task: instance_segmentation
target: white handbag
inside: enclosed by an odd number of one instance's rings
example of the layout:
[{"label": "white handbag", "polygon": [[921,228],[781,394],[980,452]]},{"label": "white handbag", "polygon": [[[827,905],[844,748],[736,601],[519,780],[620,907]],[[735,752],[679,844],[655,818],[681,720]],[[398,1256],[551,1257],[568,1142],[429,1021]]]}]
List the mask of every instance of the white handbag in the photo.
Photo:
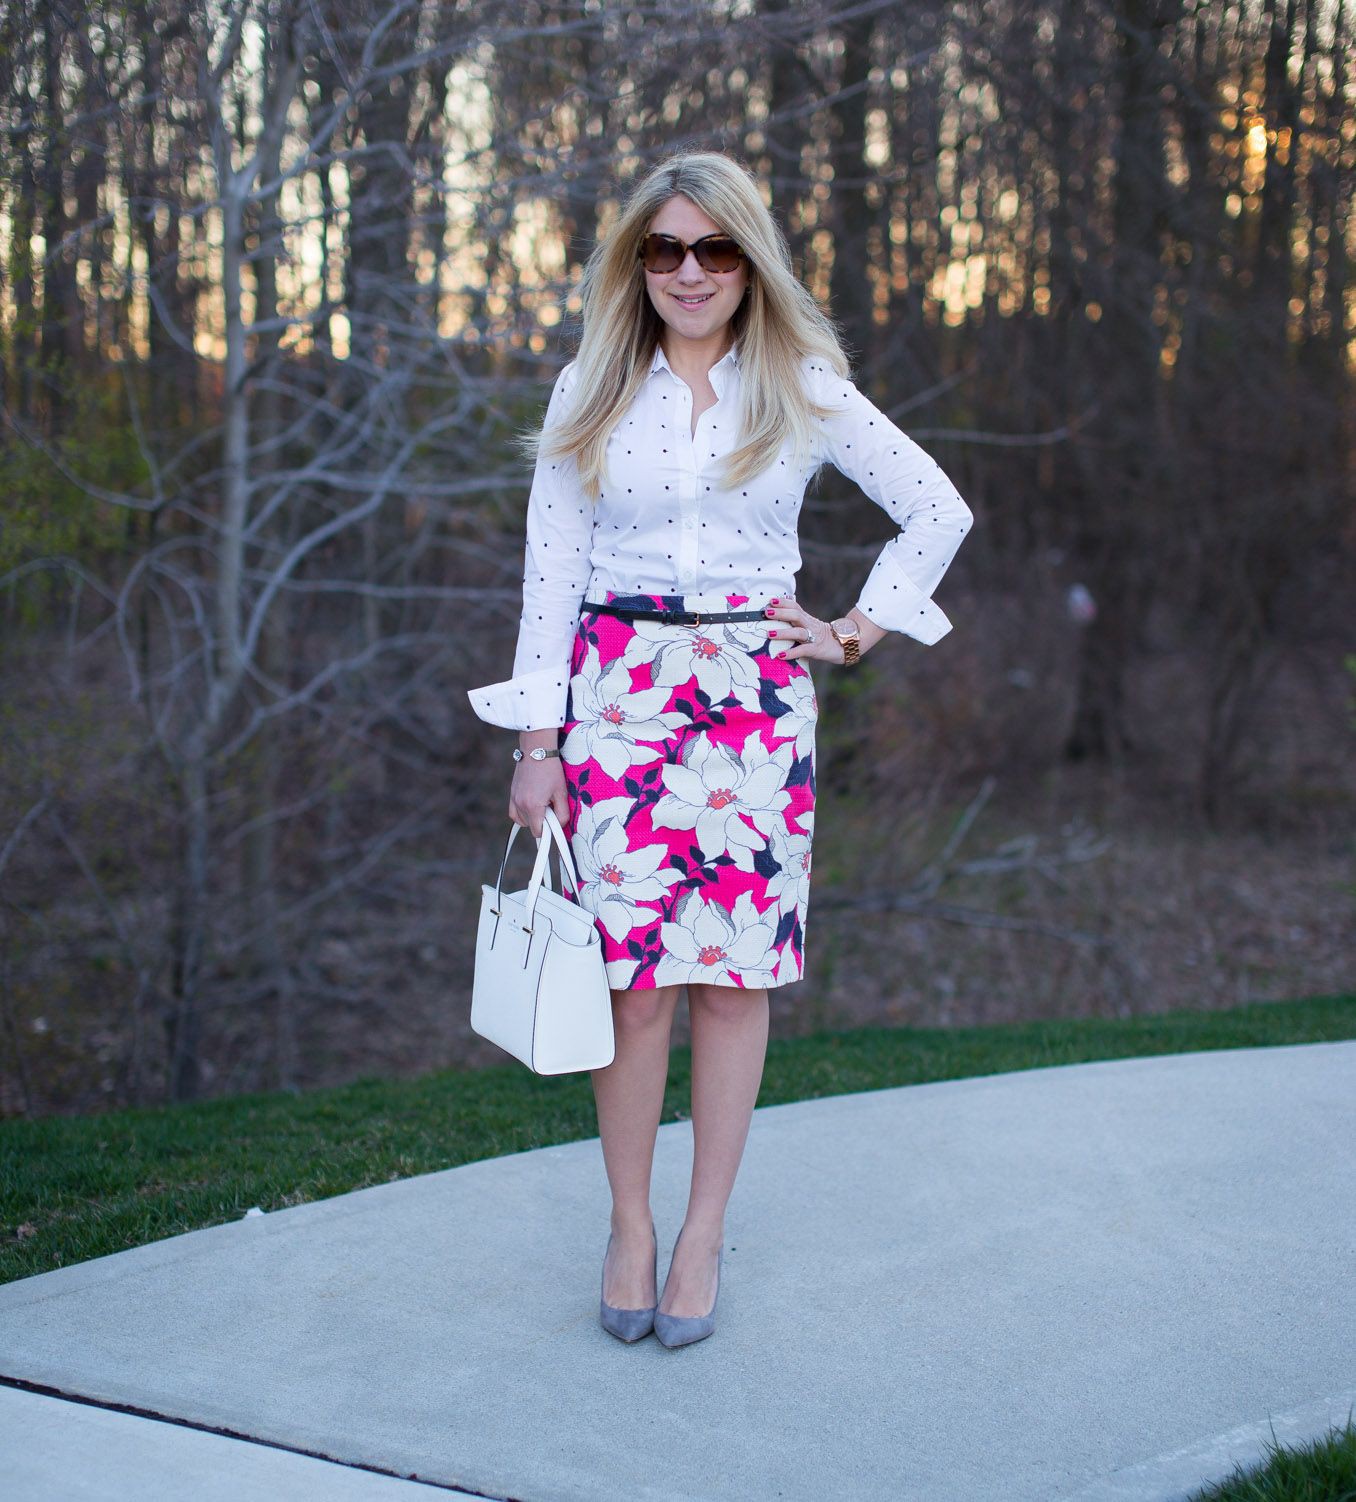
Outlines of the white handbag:
[{"label": "white handbag", "polygon": [[[483,884],[474,967],[471,1023],[472,1029],[516,1057],[536,1073],[550,1075],[608,1066],[615,1056],[611,993],[605,970],[600,933],[593,914],[580,904],[577,874],[564,832],[552,808],[545,808],[537,856],[527,887],[517,892],[503,891],[505,866],[515,838],[523,826],[514,823],[509,833],[496,885]],[[551,886],[549,858],[552,842],[559,852],[562,891],[558,893]],[[563,895],[567,874],[575,902]]]}]

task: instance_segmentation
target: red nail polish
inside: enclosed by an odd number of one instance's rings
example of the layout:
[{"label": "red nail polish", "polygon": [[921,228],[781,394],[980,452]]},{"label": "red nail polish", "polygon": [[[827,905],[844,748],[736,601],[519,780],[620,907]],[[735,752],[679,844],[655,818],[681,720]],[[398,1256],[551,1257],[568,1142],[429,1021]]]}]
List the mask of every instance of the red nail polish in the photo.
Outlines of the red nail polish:
[{"label": "red nail polish", "polygon": [[778,597],[772,597],[770,603],[774,605],[779,603]]}]

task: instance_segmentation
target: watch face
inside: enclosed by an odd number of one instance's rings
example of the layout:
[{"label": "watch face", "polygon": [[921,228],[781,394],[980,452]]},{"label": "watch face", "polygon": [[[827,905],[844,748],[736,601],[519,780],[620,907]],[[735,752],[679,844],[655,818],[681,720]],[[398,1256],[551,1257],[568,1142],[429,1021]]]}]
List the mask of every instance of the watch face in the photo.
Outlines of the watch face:
[{"label": "watch face", "polygon": [[834,620],[831,624],[836,633],[840,636],[855,636],[859,635],[860,628],[855,620],[849,617],[842,617]]}]

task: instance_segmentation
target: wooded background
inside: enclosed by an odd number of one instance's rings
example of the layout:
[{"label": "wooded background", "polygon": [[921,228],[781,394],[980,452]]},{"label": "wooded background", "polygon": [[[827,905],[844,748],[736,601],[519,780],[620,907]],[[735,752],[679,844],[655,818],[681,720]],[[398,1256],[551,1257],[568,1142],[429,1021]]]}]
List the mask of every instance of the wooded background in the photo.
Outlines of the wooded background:
[{"label": "wooded background", "polygon": [[[1350,971],[1353,627],[1353,199],[1356,177],[1352,4],[1149,1],[565,4],[299,0],[76,5],[17,0],[0,17],[0,334],[4,357],[0,511],[0,1113],[79,1109],[496,1059],[467,1028],[474,910],[499,865],[515,736],[476,720],[464,689],[509,674],[519,611],[526,475],[507,440],[535,419],[577,332],[579,269],[636,176],[680,148],[726,149],[758,173],[803,279],[842,326],[858,384],[941,463],[977,517],[938,598],[957,628],[934,648],[887,640],[852,678],[820,672],[816,894],[805,983],[774,994],[786,1027],[1133,1010],[1285,992]],[[806,498],[799,597],[820,616],[850,605],[891,523],[829,470]],[[1220,896],[1218,930],[1169,939],[1206,889]],[[1265,959],[1239,956],[1274,917]]]}]

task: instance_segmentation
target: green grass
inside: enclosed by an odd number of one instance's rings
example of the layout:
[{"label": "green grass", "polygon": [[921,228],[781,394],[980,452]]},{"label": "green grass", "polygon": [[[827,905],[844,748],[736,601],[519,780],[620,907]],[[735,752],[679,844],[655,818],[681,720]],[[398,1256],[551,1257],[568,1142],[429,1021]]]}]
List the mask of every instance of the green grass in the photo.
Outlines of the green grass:
[{"label": "green grass", "polygon": [[1332,1428],[1327,1435],[1309,1444],[1284,1449],[1272,1441],[1267,1444],[1267,1461],[1251,1468],[1237,1467],[1229,1477],[1191,1494],[1190,1502],[1356,1502],[1356,1428],[1349,1417],[1343,1429]]},{"label": "green grass", "polygon": [[[278,1093],[86,1117],[0,1122],[0,1283],[237,1218],[253,1204],[268,1211],[470,1161],[598,1135],[588,1074],[546,1079],[515,1063],[473,1071],[445,1071],[412,1080],[369,1080],[299,1095]],[[1356,997],[1346,995],[1209,1012],[947,1029],[865,1028],[770,1043],[759,1103],[765,1105],[922,1082],[1127,1056],[1356,1038]],[[663,1120],[687,1117],[690,1052],[673,1050]]]}]

